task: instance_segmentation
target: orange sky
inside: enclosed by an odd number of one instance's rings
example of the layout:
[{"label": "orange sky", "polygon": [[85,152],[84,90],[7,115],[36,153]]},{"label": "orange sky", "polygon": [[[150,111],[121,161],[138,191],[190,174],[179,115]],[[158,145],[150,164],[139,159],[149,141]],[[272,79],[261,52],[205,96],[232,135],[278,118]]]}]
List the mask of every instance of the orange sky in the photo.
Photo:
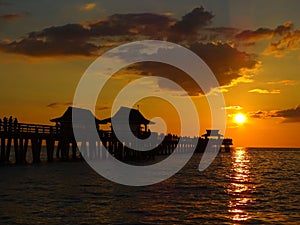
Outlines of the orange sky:
[{"label": "orange sky", "polygon": [[[200,8],[199,1],[172,1],[172,6],[166,2],[141,5],[137,4],[135,8],[125,4],[91,2],[87,5],[85,1],[77,0],[72,3],[60,3],[53,6],[39,4],[33,1],[13,2],[9,5],[0,5],[0,84],[0,116],[17,116],[21,122],[40,123],[49,123],[49,119],[61,115],[72,102],[76,87],[85,70],[102,53],[118,45],[137,40],[153,39],[166,40],[185,46],[201,57],[210,67],[216,76],[222,88],[227,108],[227,128],[225,136],[233,138],[235,146],[300,147],[299,133],[300,129],[300,88],[300,20],[296,9],[297,1],[290,1],[290,5],[283,7],[283,1],[274,1],[270,7],[266,8],[267,1],[252,1],[248,3],[236,1],[200,1],[205,8]],[[196,86],[179,71],[150,64],[141,64],[119,72],[111,82],[107,84],[107,89],[100,98],[95,112],[100,119],[108,117],[114,96],[123,87],[136,78],[156,75],[171,79],[184,88],[193,99],[200,115],[201,134],[210,126],[210,112],[206,101],[200,89]],[[175,112],[166,102],[147,99],[138,103],[141,111],[146,117],[162,116],[168,126],[168,131],[176,133],[180,130]],[[242,113],[247,116],[247,121],[242,124],[234,123],[233,118],[236,113]],[[161,91],[171,91],[162,84],[157,84]],[[52,18],[55,11],[56,17]]]}]

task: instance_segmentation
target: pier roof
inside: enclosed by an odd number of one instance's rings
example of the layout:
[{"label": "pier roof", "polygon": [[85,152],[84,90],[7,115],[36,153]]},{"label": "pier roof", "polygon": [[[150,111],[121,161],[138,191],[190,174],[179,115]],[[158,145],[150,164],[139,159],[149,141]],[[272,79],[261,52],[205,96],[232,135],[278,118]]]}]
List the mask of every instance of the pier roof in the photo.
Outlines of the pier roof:
[{"label": "pier roof", "polygon": [[202,135],[204,137],[210,136],[213,137],[222,137],[223,135],[219,133],[219,130],[209,129],[206,130],[207,133]]},{"label": "pier roof", "polygon": [[60,123],[65,122],[71,123],[72,121],[72,111],[74,110],[78,111],[76,113],[82,118],[88,120],[88,118],[94,117],[96,121],[97,124],[100,124],[100,120],[95,117],[90,110],[81,108],[73,107],[69,106],[67,109],[61,117],[59,117],[49,120],[52,122],[58,122]]},{"label": "pier roof", "polygon": [[[129,120],[131,124],[155,124],[154,122],[147,119],[143,116],[139,110],[126,107],[122,106],[118,111],[113,117],[113,119],[117,118],[118,120],[125,121],[127,120],[126,116],[129,114]],[[103,120],[100,120],[100,124],[104,124],[111,123],[112,118],[107,118]]]}]

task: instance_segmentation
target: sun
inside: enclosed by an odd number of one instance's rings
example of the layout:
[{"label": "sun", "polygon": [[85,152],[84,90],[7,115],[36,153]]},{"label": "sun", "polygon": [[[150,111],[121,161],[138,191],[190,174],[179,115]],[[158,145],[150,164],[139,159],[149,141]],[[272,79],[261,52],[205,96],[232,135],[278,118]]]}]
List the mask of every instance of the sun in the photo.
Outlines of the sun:
[{"label": "sun", "polygon": [[239,113],[234,116],[234,120],[237,124],[241,124],[240,125],[245,123],[247,119],[246,115],[242,113]]}]

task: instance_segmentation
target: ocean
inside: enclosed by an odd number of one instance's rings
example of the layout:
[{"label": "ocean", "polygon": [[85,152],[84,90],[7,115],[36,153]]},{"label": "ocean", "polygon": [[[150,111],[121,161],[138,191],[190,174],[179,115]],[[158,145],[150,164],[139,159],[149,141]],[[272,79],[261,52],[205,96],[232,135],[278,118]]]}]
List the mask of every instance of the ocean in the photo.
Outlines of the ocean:
[{"label": "ocean", "polygon": [[165,224],[290,224],[300,224],[300,149],[280,149],[238,148],[229,153],[220,153],[208,169],[202,172],[197,170],[202,154],[195,154],[186,166],[179,172],[169,179],[154,185],[143,187],[129,187],[110,182],[96,173],[84,162],[59,162],[49,163],[43,162],[36,165],[0,165],[0,224],[56,224]]}]

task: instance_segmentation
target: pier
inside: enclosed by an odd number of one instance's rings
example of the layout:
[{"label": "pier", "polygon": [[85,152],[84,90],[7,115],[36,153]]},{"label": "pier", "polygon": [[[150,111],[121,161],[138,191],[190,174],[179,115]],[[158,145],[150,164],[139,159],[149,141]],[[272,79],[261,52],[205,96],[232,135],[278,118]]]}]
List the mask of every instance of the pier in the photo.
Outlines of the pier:
[{"label": "pier", "polygon": [[[15,119],[13,122],[12,118],[0,120],[0,163],[6,163],[13,162],[17,164],[29,163],[26,161],[27,155],[31,153],[32,163],[37,163],[41,162],[41,152],[45,149],[48,162],[52,162],[55,158],[63,161],[76,160],[84,158],[105,160],[109,154],[122,161],[131,160],[143,160],[152,159],[158,155],[170,155],[176,148],[179,153],[189,152],[195,149],[195,152],[203,152],[209,141],[209,140],[221,140],[222,145],[211,146],[217,149],[224,149],[225,152],[229,152],[232,144],[232,139],[223,139],[222,135],[216,130],[208,130],[202,137],[180,137],[170,134],[163,136],[157,134],[157,137],[162,143],[155,148],[148,151],[137,151],[130,148],[134,143],[121,143],[114,133],[113,129],[107,130],[101,129],[102,125],[111,123],[111,118],[100,120],[96,119],[89,110],[79,108],[69,107],[61,117],[49,120],[56,125],[48,125],[21,123]],[[95,121],[99,138],[91,138],[88,136],[84,139],[75,141],[72,125],[72,110],[78,110],[84,115],[94,117]],[[148,137],[150,131],[148,127],[151,122],[142,116],[138,110],[123,107],[119,110],[130,110],[130,117],[129,121],[132,132],[140,139],[144,139]],[[177,144],[181,138],[181,144]],[[81,151],[77,150],[80,145]],[[214,141],[209,142],[213,145]]]}]

